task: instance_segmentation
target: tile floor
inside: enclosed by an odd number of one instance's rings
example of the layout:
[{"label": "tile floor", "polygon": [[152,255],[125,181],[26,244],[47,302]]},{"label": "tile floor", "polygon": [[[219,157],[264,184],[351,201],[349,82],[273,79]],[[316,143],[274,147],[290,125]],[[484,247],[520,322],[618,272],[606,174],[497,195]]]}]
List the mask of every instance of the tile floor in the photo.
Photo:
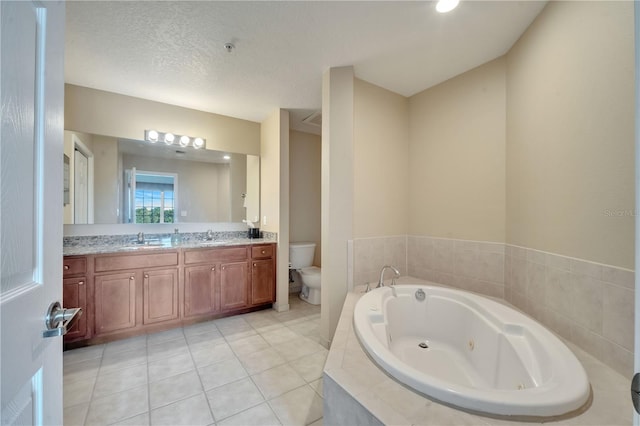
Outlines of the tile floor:
[{"label": "tile floor", "polygon": [[283,313],[267,310],[206,322],[157,333],[64,352],[64,425],[263,425],[321,425],[323,405],[322,394],[322,373],[328,351],[319,344],[320,307],[310,305],[292,296],[290,300],[291,310]]}]

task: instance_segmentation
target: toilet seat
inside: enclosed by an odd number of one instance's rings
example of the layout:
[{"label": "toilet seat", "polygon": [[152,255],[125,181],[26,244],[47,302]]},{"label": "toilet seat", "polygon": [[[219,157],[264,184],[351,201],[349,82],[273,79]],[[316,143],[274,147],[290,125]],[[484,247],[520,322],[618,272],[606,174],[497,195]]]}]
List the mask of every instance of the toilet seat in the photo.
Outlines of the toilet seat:
[{"label": "toilet seat", "polygon": [[301,268],[300,271],[303,275],[311,275],[309,276],[317,275],[321,275],[321,268],[316,266],[311,266],[309,267]]}]

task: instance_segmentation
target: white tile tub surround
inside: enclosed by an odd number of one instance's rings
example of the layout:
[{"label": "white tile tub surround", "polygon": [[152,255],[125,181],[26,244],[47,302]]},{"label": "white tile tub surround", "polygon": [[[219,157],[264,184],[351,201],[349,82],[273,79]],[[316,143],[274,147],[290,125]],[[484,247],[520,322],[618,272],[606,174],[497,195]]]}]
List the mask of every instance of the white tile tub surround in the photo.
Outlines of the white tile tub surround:
[{"label": "white tile tub surround", "polygon": [[634,271],[507,244],[409,235],[355,239],[353,255],[354,271],[354,285],[377,282],[381,267],[388,263],[399,268],[402,274],[506,300],[543,324],[562,337],[574,343],[620,373],[627,375],[633,372],[634,318]]},{"label": "white tile tub surround", "polygon": [[504,244],[499,243],[449,239],[419,236],[408,236],[407,253],[408,275],[419,278],[498,298],[504,298],[505,281],[504,276],[505,252]]},{"label": "white tile tub surround", "polygon": [[539,321],[562,337],[574,343],[620,373],[630,375],[633,371],[634,317],[634,271],[516,246],[507,245],[505,255],[505,299]]},{"label": "white tile tub surround", "polygon": [[[381,268],[385,265],[391,265],[395,267],[404,275],[408,275],[407,262],[407,235],[397,236],[353,239],[353,284],[356,286],[371,282],[378,282]],[[390,279],[391,276],[388,272],[385,278]]]},{"label": "white tile tub surround", "polygon": [[[382,372],[364,353],[353,330],[353,309],[364,288],[360,286],[347,295],[342,313],[324,369],[324,424],[414,424],[455,425],[460,424],[477,425],[532,424],[493,419],[472,414],[437,403],[403,386]],[[633,410],[628,393],[628,379],[610,368],[573,344],[567,343],[586,369],[593,392],[593,402],[587,410],[576,417],[553,421],[548,424],[569,425],[620,425],[631,424]],[[422,280],[402,278],[401,282],[413,282]]]}]

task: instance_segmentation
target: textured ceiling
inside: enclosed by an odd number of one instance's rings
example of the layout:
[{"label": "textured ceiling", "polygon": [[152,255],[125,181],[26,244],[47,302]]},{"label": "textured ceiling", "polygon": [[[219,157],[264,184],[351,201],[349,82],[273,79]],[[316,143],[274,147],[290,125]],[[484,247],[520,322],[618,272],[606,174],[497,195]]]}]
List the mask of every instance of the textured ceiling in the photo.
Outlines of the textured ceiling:
[{"label": "textured ceiling", "polygon": [[[292,127],[313,132],[320,129],[301,123],[303,119],[321,108],[322,73],[331,67],[353,65],[357,77],[405,96],[412,95],[506,53],[546,4],[541,1],[463,1],[454,12],[444,15],[436,12],[432,1],[292,1],[229,1],[172,2],[130,1],[67,1],[65,79],[68,83],[260,122],[277,107],[292,110]],[[230,54],[223,47],[229,41],[236,46]]]}]

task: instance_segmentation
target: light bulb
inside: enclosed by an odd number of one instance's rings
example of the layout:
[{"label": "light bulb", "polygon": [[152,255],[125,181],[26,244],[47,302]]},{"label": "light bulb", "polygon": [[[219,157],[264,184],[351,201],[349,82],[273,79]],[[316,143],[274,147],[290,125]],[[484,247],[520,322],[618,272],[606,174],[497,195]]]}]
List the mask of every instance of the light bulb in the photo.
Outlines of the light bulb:
[{"label": "light bulb", "polygon": [[190,142],[190,138],[187,136],[181,136],[179,142],[182,147],[186,147],[189,143]]},{"label": "light bulb", "polygon": [[150,130],[149,132],[148,130],[147,137],[148,141],[154,143],[158,141],[158,132],[154,130]]},{"label": "light bulb", "polygon": [[198,137],[194,139],[193,144],[194,148],[198,149],[199,148],[203,147],[204,143],[204,141],[203,139]]},{"label": "light bulb", "polygon": [[173,144],[174,140],[175,140],[175,136],[171,133],[166,133],[164,139],[166,144],[169,145]]},{"label": "light bulb", "polygon": [[229,160],[231,159],[230,155],[224,155],[223,158],[225,160]]},{"label": "light bulb", "polygon": [[459,0],[439,0],[436,6],[436,10],[441,13],[446,13],[451,11],[457,7],[459,3]]}]

